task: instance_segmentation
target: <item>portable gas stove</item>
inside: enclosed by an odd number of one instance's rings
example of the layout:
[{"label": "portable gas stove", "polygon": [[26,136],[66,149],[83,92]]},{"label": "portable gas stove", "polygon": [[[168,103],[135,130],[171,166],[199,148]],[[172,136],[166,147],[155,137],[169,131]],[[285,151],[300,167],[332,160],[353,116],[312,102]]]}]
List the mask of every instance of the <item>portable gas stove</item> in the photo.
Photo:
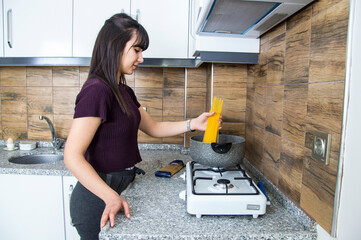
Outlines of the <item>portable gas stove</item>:
[{"label": "portable gas stove", "polygon": [[195,215],[198,219],[203,215],[251,215],[255,218],[266,213],[266,204],[267,200],[265,196],[259,188],[254,183],[244,170],[238,167],[224,169],[214,168],[202,165],[192,161],[187,163],[186,168],[186,190],[184,200],[186,200],[187,206],[187,213]]}]

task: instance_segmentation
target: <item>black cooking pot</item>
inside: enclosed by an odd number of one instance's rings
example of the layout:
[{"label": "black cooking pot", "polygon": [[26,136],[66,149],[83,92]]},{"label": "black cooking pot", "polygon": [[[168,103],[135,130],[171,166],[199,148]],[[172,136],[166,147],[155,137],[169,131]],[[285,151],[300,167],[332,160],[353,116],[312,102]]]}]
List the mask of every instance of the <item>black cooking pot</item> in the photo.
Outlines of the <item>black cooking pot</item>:
[{"label": "black cooking pot", "polygon": [[242,163],[244,156],[245,143],[245,139],[242,137],[230,135],[225,135],[220,134],[218,143],[207,143],[203,142],[203,135],[194,136],[190,138],[190,154],[193,160],[198,163],[209,166],[214,167],[229,167],[238,165]]}]

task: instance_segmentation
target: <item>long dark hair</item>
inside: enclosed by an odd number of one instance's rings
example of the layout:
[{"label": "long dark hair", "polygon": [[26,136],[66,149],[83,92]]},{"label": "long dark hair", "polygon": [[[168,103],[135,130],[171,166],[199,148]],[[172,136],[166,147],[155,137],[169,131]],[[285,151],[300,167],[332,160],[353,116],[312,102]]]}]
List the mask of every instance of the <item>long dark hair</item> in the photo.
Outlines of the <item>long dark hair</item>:
[{"label": "long dark hair", "polygon": [[140,47],[143,51],[147,49],[149,45],[149,38],[147,33],[143,26],[126,14],[121,13],[114,15],[105,22],[98,35],[94,47],[89,72],[88,78],[97,78],[101,80],[111,89],[117,100],[121,109],[125,114],[130,115],[123,98],[119,91],[118,84],[127,84],[123,72],[118,80],[118,72],[126,43],[136,34],[137,37],[134,46],[136,47]]}]

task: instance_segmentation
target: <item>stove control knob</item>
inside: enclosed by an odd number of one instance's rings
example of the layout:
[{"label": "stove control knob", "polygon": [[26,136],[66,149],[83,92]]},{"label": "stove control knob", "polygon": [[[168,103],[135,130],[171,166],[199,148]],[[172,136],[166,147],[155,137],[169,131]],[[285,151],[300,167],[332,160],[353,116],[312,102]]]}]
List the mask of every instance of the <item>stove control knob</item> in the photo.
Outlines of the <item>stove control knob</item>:
[{"label": "stove control knob", "polygon": [[179,194],[179,198],[185,201],[186,199],[186,191],[184,190],[185,191],[181,191]]},{"label": "stove control knob", "polygon": [[182,178],[184,181],[185,183],[186,179],[186,173],[185,172],[178,177]]}]

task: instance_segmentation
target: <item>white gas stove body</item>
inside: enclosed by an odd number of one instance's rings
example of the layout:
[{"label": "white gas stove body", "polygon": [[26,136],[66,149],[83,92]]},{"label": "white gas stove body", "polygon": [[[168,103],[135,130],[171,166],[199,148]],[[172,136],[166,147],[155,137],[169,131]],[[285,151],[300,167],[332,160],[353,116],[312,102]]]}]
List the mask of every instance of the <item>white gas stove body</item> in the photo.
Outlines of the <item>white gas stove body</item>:
[{"label": "white gas stove body", "polygon": [[[186,192],[187,212],[199,218],[203,215],[251,215],[255,218],[266,213],[266,205],[267,199],[260,189],[256,186],[246,173],[242,170],[221,172],[222,174],[211,171],[212,170],[207,171],[199,170],[201,169],[210,168],[193,162],[188,162],[186,168]],[[228,185],[218,184],[217,181],[226,181],[230,181]],[[194,169],[199,169],[195,171]]]}]

